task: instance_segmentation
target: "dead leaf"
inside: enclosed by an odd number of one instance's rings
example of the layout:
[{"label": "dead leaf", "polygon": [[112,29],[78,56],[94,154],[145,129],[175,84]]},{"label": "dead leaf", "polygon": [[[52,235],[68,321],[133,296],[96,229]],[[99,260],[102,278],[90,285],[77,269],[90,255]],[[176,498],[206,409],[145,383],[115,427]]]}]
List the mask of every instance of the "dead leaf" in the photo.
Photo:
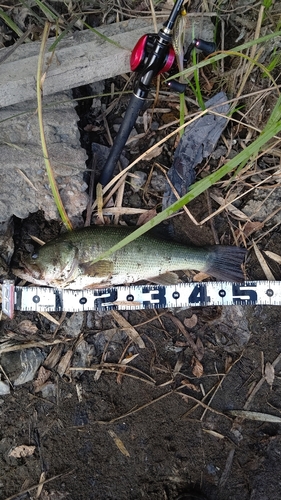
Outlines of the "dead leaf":
[{"label": "dead leaf", "polygon": [[195,327],[198,321],[198,318],[196,314],[192,314],[192,316],[184,319],[184,324],[186,327],[191,329],[191,328]]},{"label": "dead leaf", "polygon": [[225,436],[220,433],[217,432],[212,430],[207,429],[203,429],[203,432],[207,433],[217,438],[221,439],[225,439]]},{"label": "dead leaf", "polygon": [[68,368],[70,363],[71,358],[73,354],[73,352],[71,349],[66,352],[66,353],[61,359],[57,367],[57,372],[61,377],[64,375]]},{"label": "dead leaf", "polygon": [[233,361],[232,356],[228,355],[227,356],[225,360],[225,372],[228,372],[233,363]]},{"label": "dead leaf", "polygon": [[143,122],[144,130],[146,133],[148,129],[148,126],[151,116],[148,112],[148,110],[146,110],[143,114],[142,118]]},{"label": "dead leaf", "polygon": [[146,154],[143,159],[143,161],[148,161],[160,155],[162,151],[163,147],[164,146],[157,146],[152,150],[151,149],[150,153]]},{"label": "dead leaf", "polygon": [[32,335],[36,334],[38,330],[37,326],[29,320],[23,320],[18,324],[18,328],[21,333]]},{"label": "dead leaf", "polygon": [[45,490],[41,491],[40,500],[62,500],[68,497],[70,493],[66,492],[61,492],[54,490],[50,490],[52,491],[48,492]]},{"label": "dead leaf", "polygon": [[281,418],[271,414],[266,414],[261,412],[257,412],[244,410],[229,410],[228,413],[232,416],[244,418],[251,420],[258,421],[277,423],[281,423]]},{"label": "dead leaf", "polygon": [[185,328],[183,324],[177,317],[172,315],[173,314],[167,314],[167,315],[171,320],[179,329],[183,335],[184,335],[187,340],[188,343],[193,350],[195,353],[196,351],[196,345],[191,335]]},{"label": "dead leaf", "polygon": [[124,366],[120,366],[116,380],[119,385],[121,385],[123,378],[123,374],[126,370],[126,366],[122,365]]},{"label": "dead leaf", "polygon": [[180,394],[180,395],[185,402],[188,403],[189,403],[189,399],[188,395],[181,393]]},{"label": "dead leaf", "polygon": [[248,219],[248,216],[246,215],[240,210],[236,207],[230,203],[229,203],[227,199],[224,199],[224,198],[213,193],[210,194],[210,195],[212,199],[214,199],[219,205],[223,207],[225,206],[227,210],[239,219],[246,220],[244,219]]},{"label": "dead leaf", "polygon": [[139,355],[138,352],[137,354],[131,355],[129,355],[125,358],[120,361],[120,368],[118,372],[117,379],[117,383],[120,385],[122,383],[123,375],[122,375],[126,370],[126,365],[128,364]]},{"label": "dead leaf", "polygon": [[51,314],[46,311],[38,311],[39,315],[40,314],[48,320],[53,323],[57,325],[58,326],[60,326],[60,322],[54,318]]},{"label": "dead leaf", "polygon": [[269,281],[275,281],[275,278],[270,269],[267,263],[262,254],[258,248],[255,242],[253,240],[253,246],[256,256],[263,271],[266,277]]},{"label": "dead leaf", "polygon": [[77,383],[75,387],[76,387],[77,397],[79,402],[81,403],[83,400],[83,392],[82,385],[81,383]]},{"label": "dead leaf", "polygon": [[40,478],[36,494],[35,498],[38,499],[40,496],[42,492],[44,485],[44,483],[46,479],[46,472],[42,472],[40,476]]},{"label": "dead leaf", "polygon": [[157,211],[154,209],[150,209],[152,210],[147,210],[146,212],[141,214],[138,219],[137,224],[137,226],[139,226],[143,225],[157,215]]},{"label": "dead leaf", "polygon": [[121,440],[116,434],[114,431],[110,430],[108,432],[111,437],[113,438],[114,442],[119,450],[122,454],[128,457],[130,457],[130,455],[125,446]]},{"label": "dead leaf", "polygon": [[9,457],[18,458],[28,457],[31,456],[34,452],[36,447],[35,446],[21,445],[14,448],[10,451],[8,455]]},{"label": "dead leaf", "polygon": [[48,355],[43,364],[45,367],[50,369],[54,368],[59,361],[61,357],[64,347],[63,343],[59,343],[53,347],[51,351]]},{"label": "dead leaf", "polygon": [[271,389],[275,378],[275,371],[273,365],[269,362],[267,362],[265,366],[265,368],[264,373],[266,382],[268,383]]},{"label": "dead leaf", "polygon": [[173,373],[174,376],[180,373],[180,371],[183,365],[183,360],[181,356],[180,355],[176,363],[174,368]]},{"label": "dead leaf", "polygon": [[188,389],[198,392],[201,392],[199,388],[195,385],[185,380],[183,380],[182,379],[181,384],[185,385]]},{"label": "dead leaf", "polygon": [[202,342],[200,338],[198,337],[196,341],[196,347],[195,354],[198,360],[201,361],[203,359],[204,353],[204,347]]},{"label": "dead leaf", "polygon": [[112,309],[111,313],[114,319],[125,332],[139,347],[140,348],[145,348],[145,344],[143,340],[135,328],[118,312]]},{"label": "dead leaf", "polygon": [[192,372],[195,377],[200,378],[203,374],[203,366],[199,360],[194,356],[192,358]]},{"label": "dead leaf", "polygon": [[269,251],[265,251],[264,253],[271,259],[280,264],[281,264],[281,256],[273,252]]},{"label": "dead leaf", "polygon": [[252,221],[248,221],[243,227],[242,232],[243,230],[243,234],[246,238],[253,234],[255,232],[263,228],[264,224],[264,222]]},{"label": "dead leaf", "polygon": [[42,366],[41,366],[38,372],[37,378],[33,383],[34,388],[35,392],[36,393],[40,391],[45,383],[49,378],[51,375],[51,371],[48,370]]},{"label": "dead leaf", "polygon": [[180,341],[176,341],[175,344],[176,347],[186,347],[188,344],[185,342]]},{"label": "dead leaf", "polygon": [[137,352],[136,354],[128,355],[126,358],[122,359],[121,363],[119,364],[125,365],[129,364],[132,361],[137,357],[140,355]]}]

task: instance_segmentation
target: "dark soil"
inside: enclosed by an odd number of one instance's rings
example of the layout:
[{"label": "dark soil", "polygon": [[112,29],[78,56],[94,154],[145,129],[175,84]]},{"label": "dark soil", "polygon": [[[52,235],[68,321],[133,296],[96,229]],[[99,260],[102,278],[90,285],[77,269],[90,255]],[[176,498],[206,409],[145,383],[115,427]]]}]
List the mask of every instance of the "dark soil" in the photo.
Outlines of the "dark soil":
[{"label": "dark soil", "polygon": [[[243,321],[247,323],[251,338],[243,348],[236,346],[241,341],[228,323],[222,335],[219,310],[196,309],[179,313],[178,318],[190,317],[193,312],[198,316],[198,325],[191,332],[193,339],[201,338],[205,351],[201,361],[205,372],[200,379],[193,377],[191,365],[194,354],[185,339],[174,326],[169,312],[138,329],[145,342],[145,349],[131,348],[131,352],[140,354],[131,364],[140,369],[143,374],[128,370],[118,379],[116,373],[103,373],[98,381],[94,381],[94,372],[85,372],[76,377],[73,371],[60,378],[53,368],[51,378],[56,388],[54,395],[46,397],[34,392],[32,382],[17,389],[1,400],[1,415],[0,456],[2,485],[0,498],[35,498],[35,491],[17,496],[18,492],[37,484],[43,471],[50,482],[45,485],[44,490],[58,492],[45,498],[71,498],[75,500],[98,499],[175,499],[181,493],[197,486],[210,500],[279,498],[281,494],[280,480],[281,467],[279,458],[281,450],[280,424],[235,419],[227,414],[229,410],[242,409],[254,386],[262,377],[262,362],[273,362],[280,350],[280,309],[276,307],[246,307],[243,311]],[[250,410],[280,415],[280,381],[277,375],[271,389],[265,381],[249,406]],[[87,313],[81,335],[94,348],[92,363],[98,362],[102,331],[110,325],[110,313],[104,318]],[[110,363],[118,361],[119,355],[128,343],[126,335],[118,333],[108,345],[106,362]],[[9,450],[23,444],[36,444],[35,454],[26,458],[9,458]],[[156,317],[153,311],[149,313],[140,312],[129,315],[132,326]],[[202,400],[202,391],[207,392],[217,387],[203,401],[210,406],[207,410],[194,400]],[[156,382],[156,386],[147,385],[145,374],[149,374]],[[101,327],[97,331],[89,326],[98,321]],[[180,373],[174,374],[175,364],[179,363]],[[131,373],[139,378],[129,378],[126,373]],[[65,352],[71,347],[66,343]]]}]

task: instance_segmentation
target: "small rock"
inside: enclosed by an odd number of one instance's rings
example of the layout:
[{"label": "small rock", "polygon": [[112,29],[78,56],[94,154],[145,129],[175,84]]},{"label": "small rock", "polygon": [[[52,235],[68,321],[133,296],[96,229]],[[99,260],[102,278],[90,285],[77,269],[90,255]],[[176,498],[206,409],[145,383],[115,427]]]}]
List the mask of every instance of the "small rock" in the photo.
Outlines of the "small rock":
[{"label": "small rock", "polygon": [[140,196],[136,193],[134,193],[134,194],[130,196],[129,201],[131,207],[134,208],[140,208],[142,206],[142,202]]},{"label": "small rock", "polygon": [[42,388],[41,391],[42,397],[45,399],[51,400],[57,396],[57,384],[55,384],[51,382],[47,382]]},{"label": "small rock", "polygon": [[212,152],[210,156],[211,156],[212,159],[217,160],[223,156],[225,156],[227,153],[227,148],[224,146],[220,146]]},{"label": "small rock", "polygon": [[130,185],[134,192],[138,192],[142,187],[145,183],[147,179],[147,175],[145,172],[141,171],[138,170],[129,176],[130,178]]},{"label": "small rock", "polygon": [[104,92],[105,86],[105,82],[103,81],[99,81],[101,82],[95,82],[91,84],[90,85],[92,95],[95,96],[92,103],[91,109],[93,110],[97,110],[97,112],[100,112],[101,104],[101,96]]},{"label": "small rock", "polygon": [[229,353],[236,353],[241,351],[249,341],[251,335],[247,319],[245,316],[245,310],[243,306],[237,305],[233,306],[223,306],[220,317],[213,321],[208,323],[208,336],[212,336],[215,341],[215,343]]},{"label": "small rock", "polygon": [[62,328],[67,336],[68,337],[78,337],[81,331],[84,319],[84,312],[75,312],[70,317],[65,320],[62,326]]},{"label": "small rock", "polygon": [[1,396],[6,395],[10,393],[10,386],[7,382],[3,381],[0,381],[0,394]]},{"label": "small rock", "polygon": [[152,175],[151,184],[151,186],[155,191],[163,193],[165,191],[167,184],[167,182],[165,176],[161,173],[157,171],[154,171]]},{"label": "small rock", "polygon": [[[135,128],[133,128],[130,133],[128,139],[131,139],[137,135],[138,135],[138,134]],[[113,129],[117,134],[119,130],[121,126],[121,124],[120,123],[116,123],[113,125]]]},{"label": "small rock", "polygon": [[35,374],[40,366],[44,360],[44,356],[40,349],[36,348],[29,349],[24,349],[20,351],[15,351],[5,352],[0,356],[1,364],[5,372],[14,385],[18,386],[30,381],[34,378]]},{"label": "small rock", "polygon": [[[72,366],[75,367],[89,367],[92,359],[95,354],[95,347],[90,345],[84,340],[82,340],[82,341],[78,343],[73,359]],[[75,376],[82,372],[78,372],[74,372]]]},{"label": "small rock", "polygon": [[13,230],[13,219],[11,218],[5,222],[0,222],[0,252],[1,258],[5,263],[9,264],[14,251]]},{"label": "small rock", "polygon": [[[37,115],[34,111],[36,103],[28,102],[0,109],[0,119],[2,123],[0,133],[0,154],[1,158],[0,173],[1,178],[0,191],[0,221],[8,220],[13,214],[22,219],[41,209],[44,210],[46,219],[60,219],[49,185],[40,140]],[[49,156],[56,176],[71,190],[76,191],[78,185],[83,186],[83,172],[86,168],[86,152],[81,148],[77,123],[77,115],[74,108],[74,104],[63,102],[70,95],[66,92],[48,97],[43,100],[45,105],[52,102],[52,106],[44,108],[44,126]],[[87,196],[80,193],[80,199],[76,207],[81,211],[85,210],[87,203]]]},{"label": "small rock", "polygon": [[[262,189],[260,188],[255,190],[253,196],[246,204],[242,209],[244,213],[255,221],[263,221],[280,207],[281,188],[277,186],[270,192],[266,189]],[[270,221],[273,225],[281,222],[281,212],[280,210],[273,215]]]}]

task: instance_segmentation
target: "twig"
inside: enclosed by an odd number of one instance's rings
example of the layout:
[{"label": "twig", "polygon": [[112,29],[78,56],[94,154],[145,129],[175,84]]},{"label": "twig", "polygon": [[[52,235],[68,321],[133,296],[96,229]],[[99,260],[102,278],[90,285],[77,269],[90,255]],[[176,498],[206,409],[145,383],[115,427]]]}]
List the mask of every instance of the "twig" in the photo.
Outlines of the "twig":
[{"label": "twig", "polygon": [[[131,410],[128,412],[108,421],[95,421],[94,423],[105,425],[111,424],[121,419],[123,419],[136,413],[167,397],[168,396],[174,394],[178,394],[182,395],[182,393],[180,393],[181,389],[186,389],[186,385],[185,384],[180,386],[176,389],[170,392],[168,392],[151,401]],[[204,407],[215,413],[220,415],[230,420],[233,420],[228,416],[223,413],[213,409],[201,401],[189,395],[188,394],[188,398],[195,402],[199,405]]]},{"label": "twig", "polygon": [[[24,33],[20,37],[5,54],[1,57],[0,58],[0,64],[2,63],[9,58],[12,54],[28,37],[33,31],[34,30],[34,26],[32,26]],[[29,42],[31,41],[30,39]]]},{"label": "twig", "polygon": [[219,488],[222,489],[225,485],[227,481],[228,477],[230,473],[233,461],[235,450],[233,447],[229,452],[226,462],[225,467],[222,473],[219,483]]},{"label": "twig", "polygon": [[70,474],[74,472],[75,470],[76,469],[72,469],[71,471],[64,473],[59,474],[48,479],[41,483],[41,482],[33,486],[31,486],[27,488],[24,490],[22,490],[16,494],[6,498],[5,500],[15,500],[19,498],[21,496],[31,491],[35,490],[40,486],[44,485],[59,478]]},{"label": "twig", "polygon": [[[148,383],[151,385],[155,385],[156,381],[151,377],[137,368],[133,366],[127,365],[129,364],[115,363],[102,363],[97,365],[93,365],[90,367],[70,367],[69,370],[72,371],[99,371],[97,370],[106,371],[112,373],[120,373],[117,371],[121,368],[122,368],[126,367],[148,378],[148,380],[135,376],[131,374],[125,373],[122,372],[122,375],[126,375]],[[116,369],[118,370],[113,370]]]},{"label": "twig", "polygon": [[[252,401],[257,393],[259,391],[266,379],[264,375],[259,381],[251,393],[243,407],[244,410],[248,410],[250,408]],[[281,360],[281,352],[275,359],[272,363],[272,367],[275,368]]]},{"label": "twig", "polygon": [[[209,401],[209,405],[211,404],[217,392],[221,386],[224,381],[226,377],[232,369],[242,357],[243,355],[243,351],[242,353],[230,366],[226,371],[222,378],[219,380],[215,388],[214,392]],[[202,415],[200,419],[202,421],[205,415],[207,410],[205,410]]]},{"label": "twig", "polygon": [[[132,410],[115,418],[108,421],[96,421],[94,422],[100,424],[104,425],[111,424],[117,421],[126,417],[134,414],[142,410],[159,401],[172,394],[173,394],[174,390],[173,392],[169,392],[162,395],[152,401],[151,401]],[[181,388],[183,387],[182,385]]]}]

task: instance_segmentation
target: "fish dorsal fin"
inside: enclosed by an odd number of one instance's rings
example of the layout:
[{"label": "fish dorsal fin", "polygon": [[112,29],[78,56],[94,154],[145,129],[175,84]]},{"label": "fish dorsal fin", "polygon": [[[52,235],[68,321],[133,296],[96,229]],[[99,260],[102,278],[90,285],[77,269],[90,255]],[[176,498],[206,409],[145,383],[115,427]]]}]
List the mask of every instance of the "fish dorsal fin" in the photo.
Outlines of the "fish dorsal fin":
[{"label": "fish dorsal fin", "polygon": [[146,280],[160,285],[171,285],[176,284],[180,281],[178,276],[176,273],[168,271],[169,272],[167,272],[156,277],[148,278],[150,279]]}]

